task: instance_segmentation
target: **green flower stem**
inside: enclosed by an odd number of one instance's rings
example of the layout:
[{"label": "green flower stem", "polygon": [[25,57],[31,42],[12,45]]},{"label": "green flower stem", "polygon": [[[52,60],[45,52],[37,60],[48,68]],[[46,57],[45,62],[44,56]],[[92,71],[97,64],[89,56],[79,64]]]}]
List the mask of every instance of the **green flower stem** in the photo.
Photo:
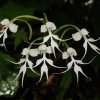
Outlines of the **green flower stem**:
[{"label": "green flower stem", "polygon": [[75,28],[77,31],[81,31],[80,30],[77,26],[69,24],[65,25],[64,25],[59,28],[55,31],[54,32],[53,34],[55,34],[64,28],[71,27]]},{"label": "green flower stem", "polygon": [[[72,29],[76,29],[74,28],[70,28],[66,29],[63,33],[62,32],[61,39],[64,37],[65,33]],[[60,40],[58,45],[60,45],[61,41]]]},{"label": "green flower stem", "polygon": [[30,24],[26,21],[22,19],[16,19],[25,23],[26,23],[29,28],[30,33],[29,37],[29,41],[32,37],[32,28]]},{"label": "green flower stem", "polygon": [[47,17],[45,13],[43,13],[45,21],[44,23],[48,22],[48,21]]},{"label": "green flower stem", "polygon": [[10,22],[14,22],[18,20],[22,21],[22,22],[26,23],[29,28],[30,33],[29,37],[29,41],[32,37],[32,28],[30,24],[26,21],[21,18],[27,18],[36,20],[41,22],[44,23],[44,19],[43,18],[39,18],[31,15],[20,15],[22,16],[18,16],[12,19]]},{"label": "green flower stem", "polygon": [[26,18],[33,19],[38,21],[43,22],[44,19],[43,18],[39,18],[31,15],[20,15],[22,16],[18,16],[11,20],[11,22],[13,22],[17,20],[18,19],[22,18]]},{"label": "green flower stem", "polygon": [[68,47],[68,46],[66,42],[64,42],[64,43],[66,47],[67,49]]},{"label": "green flower stem", "polygon": [[40,37],[36,39],[31,42],[28,48],[30,49],[33,44],[37,41],[42,40],[42,37]]}]

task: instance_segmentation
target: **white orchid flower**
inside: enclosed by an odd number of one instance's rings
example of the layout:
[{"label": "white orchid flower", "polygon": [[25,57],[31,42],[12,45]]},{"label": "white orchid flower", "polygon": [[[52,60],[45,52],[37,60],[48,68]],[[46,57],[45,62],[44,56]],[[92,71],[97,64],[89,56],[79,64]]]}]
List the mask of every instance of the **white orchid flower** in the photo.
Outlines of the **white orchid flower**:
[{"label": "white orchid flower", "polygon": [[18,25],[15,24],[11,22],[7,19],[5,19],[0,22],[0,23],[2,27],[2,29],[0,31],[0,38],[3,37],[3,43],[0,45],[5,47],[5,41],[8,36],[7,37],[7,33],[8,27],[10,31],[14,33],[16,33],[18,29]]},{"label": "white orchid flower", "polygon": [[56,28],[56,27],[54,23],[52,22],[46,22],[46,24],[42,25],[41,26],[41,32],[44,32],[42,33],[49,31],[47,32],[51,32],[57,29]]},{"label": "white orchid flower", "polygon": [[71,59],[71,60],[67,65],[68,69],[60,73],[65,73],[66,72],[72,68],[73,65],[74,67],[74,72],[76,73],[77,79],[77,84],[79,80],[78,72],[79,73],[80,72],[87,78],[88,78],[84,73],[81,68],[78,64],[87,64],[91,63],[94,59],[94,57],[90,62],[86,63],[83,63],[82,60],[75,60],[74,56],[77,56],[77,53],[75,49],[71,47],[70,46],[67,50],[67,52],[63,52],[62,57],[63,59],[67,59],[69,56]]},{"label": "white orchid flower", "polygon": [[[67,41],[67,40],[63,40],[59,38],[58,35],[55,35],[52,33],[52,31],[56,30],[56,27],[55,24],[53,22],[48,22],[46,24],[43,25],[41,25],[41,33],[47,32],[48,31],[49,35],[44,37],[43,42],[41,44],[43,44],[46,42],[50,39],[51,40],[51,47],[52,47],[53,53],[56,58],[56,55],[55,55],[55,48],[57,48],[61,52],[61,50],[59,48],[58,44],[55,42],[55,40],[58,40],[58,41]],[[54,40],[54,39],[56,39]],[[69,40],[69,39],[68,40]]]},{"label": "white orchid flower", "polygon": [[[41,68],[41,73],[39,81],[37,83],[41,81],[43,75],[45,72],[47,80],[48,80],[48,68],[46,64],[46,63],[50,65],[51,66],[55,67],[56,68],[67,68],[65,67],[59,67],[54,65],[52,60],[47,58],[46,55],[46,53],[51,54],[53,53],[51,46],[48,46],[48,48],[45,44],[41,44],[43,45],[40,45],[37,49],[38,54],[42,54],[44,56],[42,58],[37,60],[36,63],[37,64],[32,67],[34,68],[38,66],[43,62],[43,64]],[[30,51],[34,53],[37,51],[34,52],[34,49],[30,49],[32,50]],[[36,49],[35,48],[35,50],[36,50]],[[31,56],[32,56],[32,55],[31,54]]]},{"label": "white orchid flower", "polygon": [[[23,54],[21,55],[26,57],[22,58],[21,58],[19,62],[15,62],[11,61],[9,62],[16,64],[21,64],[21,66],[18,74],[16,78],[17,79],[20,75],[22,72],[22,88],[23,86],[23,82],[24,78],[27,68],[31,69],[30,70],[38,75],[39,74],[34,71],[32,65],[33,67],[33,62],[29,60],[29,54],[31,57],[32,54],[31,49],[27,48],[24,48],[21,54]],[[36,51],[34,55],[33,53],[33,56],[37,56]],[[9,60],[8,59],[8,61],[9,61]]]},{"label": "white orchid flower", "polygon": [[29,52],[31,52],[29,54],[33,57],[35,57],[39,55],[39,54],[43,54],[46,53],[51,54],[52,53],[52,49],[51,46],[48,46],[48,48],[45,44],[41,44],[38,48],[32,49],[31,48]]},{"label": "white orchid flower", "polygon": [[89,45],[93,50],[99,54],[100,54],[100,49],[96,46],[93,44],[91,43],[98,41],[100,38],[100,37],[97,39],[90,38],[86,37],[90,35],[87,35],[90,33],[85,29],[84,28],[79,31],[79,32],[72,34],[72,38],[76,41],[82,40],[80,39],[83,37],[85,41],[83,44],[83,48],[84,46],[85,51],[84,55],[82,59],[84,58],[87,52],[87,45]]}]

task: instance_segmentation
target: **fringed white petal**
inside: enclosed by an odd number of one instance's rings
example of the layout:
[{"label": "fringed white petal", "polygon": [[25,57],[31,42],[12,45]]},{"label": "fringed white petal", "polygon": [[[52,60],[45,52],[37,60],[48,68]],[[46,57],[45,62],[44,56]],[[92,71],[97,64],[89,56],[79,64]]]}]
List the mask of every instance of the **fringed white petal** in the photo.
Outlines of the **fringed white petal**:
[{"label": "fringed white petal", "polygon": [[37,67],[39,65],[43,62],[43,58],[38,60],[37,59],[36,65],[33,66],[33,68]]},{"label": "fringed white petal", "polygon": [[52,35],[53,38],[57,40],[60,40],[58,36],[56,35]]},{"label": "fringed white petal", "polygon": [[14,24],[15,23],[10,23],[9,26],[10,31],[14,33],[16,33],[18,29],[18,25]]},{"label": "fringed white petal", "polygon": [[53,65],[53,61],[51,59],[45,58],[48,63],[48,64]]},{"label": "fringed white petal", "polygon": [[31,61],[27,59],[26,61],[28,64],[29,68],[32,68],[33,64],[32,61]]},{"label": "fringed white petal", "polygon": [[88,41],[91,42],[95,42],[99,40],[100,40],[100,36],[98,39],[89,38]]},{"label": "fringed white petal", "polygon": [[45,43],[49,40],[50,36],[49,35],[43,38],[43,42],[41,44]]},{"label": "fringed white petal", "polygon": [[69,62],[67,65],[68,69],[67,70],[71,69],[73,64],[73,61]]},{"label": "fringed white petal", "polygon": [[99,54],[100,54],[100,49],[96,46],[90,43],[89,42],[90,47],[96,52]]}]

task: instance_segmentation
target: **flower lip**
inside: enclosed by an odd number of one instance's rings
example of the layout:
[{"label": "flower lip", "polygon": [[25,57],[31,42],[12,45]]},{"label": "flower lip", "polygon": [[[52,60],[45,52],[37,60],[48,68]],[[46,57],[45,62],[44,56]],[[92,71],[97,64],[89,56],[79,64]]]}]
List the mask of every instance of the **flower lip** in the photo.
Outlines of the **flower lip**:
[{"label": "flower lip", "polygon": [[68,52],[69,56],[73,57],[71,56],[77,56],[77,53],[75,49],[71,47],[70,46],[67,50],[67,54]]}]

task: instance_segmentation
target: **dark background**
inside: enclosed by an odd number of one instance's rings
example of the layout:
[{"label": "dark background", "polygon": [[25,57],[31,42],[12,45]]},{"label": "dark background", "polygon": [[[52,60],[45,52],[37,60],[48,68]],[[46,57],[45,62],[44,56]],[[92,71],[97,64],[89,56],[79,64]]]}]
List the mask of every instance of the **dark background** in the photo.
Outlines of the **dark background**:
[{"label": "dark background", "polygon": [[[94,38],[95,39],[99,37],[100,37],[100,0],[14,0],[0,0],[0,20],[7,18],[11,19],[17,16],[27,14],[33,15],[39,17],[44,17],[43,14],[45,12],[49,20],[55,23],[58,28],[62,25],[67,24],[73,24],[77,26],[81,29],[81,28],[85,28],[90,32],[90,36]],[[100,100],[100,55],[98,55],[95,59],[91,64],[83,66],[83,70],[91,79],[91,81],[85,79],[85,77],[80,74],[79,73],[80,79],[79,84],[77,85],[75,73],[73,71],[69,71],[68,73],[61,75],[49,75],[50,81],[51,82],[47,83],[46,83],[44,78],[38,85],[35,84],[38,78],[30,75],[29,76],[25,75],[24,88],[21,88],[20,84],[15,91],[14,89],[14,95],[9,94],[9,95],[4,94],[0,96],[0,100]],[[3,79],[6,84],[6,80],[7,79],[2,76],[5,75],[5,77],[8,77],[8,74],[9,68],[4,67],[5,66],[2,62],[2,56],[0,59],[0,81],[2,81]],[[39,28],[41,24],[35,21],[33,21],[29,20],[30,23],[35,31],[35,35],[36,37],[38,32],[39,34]],[[88,50],[88,55],[87,53],[86,61],[88,61],[96,55],[95,51]],[[81,43],[73,44],[77,49],[79,53],[81,51],[80,47]],[[20,49],[23,47],[21,43],[16,50],[17,53],[19,53]],[[11,52],[15,51],[8,47],[8,53],[15,55],[15,54]],[[1,90],[0,91],[4,92],[6,91],[2,91],[2,86],[3,83],[0,82],[0,86]],[[26,26],[21,23],[19,25],[25,27],[27,33],[27,29]],[[95,44],[100,48],[100,43],[99,41]],[[6,76],[3,72],[3,74],[1,73],[5,70],[7,71]],[[12,42],[8,39],[7,45],[8,45]],[[0,49],[1,52],[4,52],[3,49]],[[1,64],[4,68],[2,70]],[[13,68],[9,70],[11,71]],[[4,88],[7,86],[5,85],[5,87],[3,87]]]}]

